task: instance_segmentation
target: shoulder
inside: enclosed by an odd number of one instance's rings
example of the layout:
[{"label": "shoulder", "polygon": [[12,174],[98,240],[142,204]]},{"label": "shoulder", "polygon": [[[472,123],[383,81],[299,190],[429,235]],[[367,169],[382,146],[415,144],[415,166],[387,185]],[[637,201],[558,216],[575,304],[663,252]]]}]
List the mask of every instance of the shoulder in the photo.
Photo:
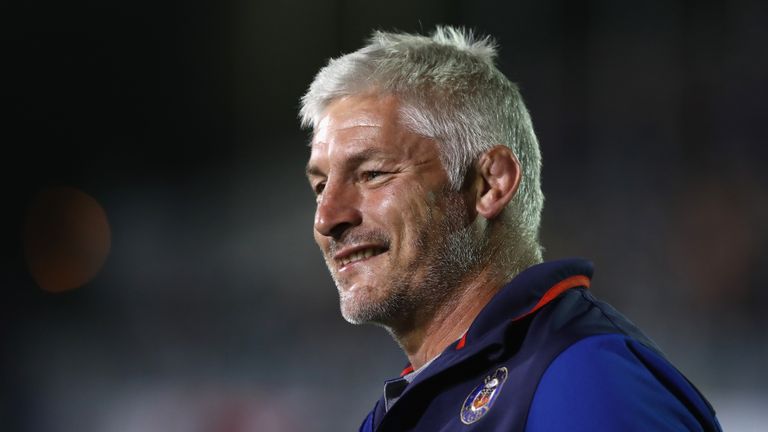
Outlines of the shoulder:
[{"label": "shoulder", "polygon": [[375,409],[374,407],[374,410],[369,413],[363,421],[359,428],[359,432],[372,432],[374,428],[373,422],[373,418]]},{"label": "shoulder", "polygon": [[718,430],[711,409],[695,388],[663,357],[633,339],[621,334],[605,334],[587,337],[572,345],[555,358],[542,376],[533,398],[528,417],[526,430],[531,432],[558,430],[581,431],[645,431]]}]

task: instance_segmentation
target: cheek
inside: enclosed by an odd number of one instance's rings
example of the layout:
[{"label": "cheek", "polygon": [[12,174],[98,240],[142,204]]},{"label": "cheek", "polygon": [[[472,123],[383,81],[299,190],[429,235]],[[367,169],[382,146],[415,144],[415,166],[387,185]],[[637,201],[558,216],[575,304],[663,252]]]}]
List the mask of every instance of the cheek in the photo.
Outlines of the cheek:
[{"label": "cheek", "polygon": [[387,215],[397,211],[397,208],[401,205],[402,197],[398,195],[397,191],[389,189],[377,191],[371,195],[368,201],[373,215]]},{"label": "cheek", "polygon": [[417,227],[428,221],[431,215],[430,206],[430,194],[423,191],[419,185],[409,185],[404,188],[389,188],[385,190],[380,190],[370,197],[369,215],[375,223],[384,225],[393,230],[392,235],[406,236]]}]

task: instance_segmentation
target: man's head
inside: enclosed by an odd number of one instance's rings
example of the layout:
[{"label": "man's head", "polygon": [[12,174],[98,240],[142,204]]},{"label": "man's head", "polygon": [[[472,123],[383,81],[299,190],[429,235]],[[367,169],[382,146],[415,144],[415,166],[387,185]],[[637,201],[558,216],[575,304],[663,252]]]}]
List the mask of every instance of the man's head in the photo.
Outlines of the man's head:
[{"label": "man's head", "polygon": [[367,47],[332,61],[320,71],[302,101],[302,123],[314,129],[308,175],[318,197],[314,234],[339,289],[344,317],[353,322],[375,322],[390,326],[445,303],[473,274],[495,265],[497,271],[511,273],[542,259],[537,233],[543,199],[539,186],[540,155],[530,119],[517,90],[494,66],[495,48],[490,39],[474,40],[471,35],[449,28],[438,28],[432,37],[376,32]]}]

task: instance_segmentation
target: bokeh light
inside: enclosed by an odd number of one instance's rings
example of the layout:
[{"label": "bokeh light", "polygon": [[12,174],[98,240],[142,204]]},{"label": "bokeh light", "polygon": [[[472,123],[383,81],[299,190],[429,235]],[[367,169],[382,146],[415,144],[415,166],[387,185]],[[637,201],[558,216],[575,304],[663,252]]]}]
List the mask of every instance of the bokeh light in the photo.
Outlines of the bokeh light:
[{"label": "bokeh light", "polygon": [[106,214],[101,205],[91,196],[75,188],[66,186],[57,186],[42,190],[33,198],[27,213],[24,229],[24,252],[29,271],[40,288],[49,292],[63,292],[81,287],[95,277],[106,260],[111,244],[110,229]]}]

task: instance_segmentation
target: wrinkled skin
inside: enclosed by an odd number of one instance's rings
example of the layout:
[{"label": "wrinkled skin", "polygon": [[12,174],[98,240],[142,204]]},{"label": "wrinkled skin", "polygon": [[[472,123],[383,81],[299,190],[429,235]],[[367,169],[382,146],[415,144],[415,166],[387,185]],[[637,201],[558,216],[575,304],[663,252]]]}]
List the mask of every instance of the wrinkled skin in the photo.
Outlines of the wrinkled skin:
[{"label": "wrinkled skin", "polygon": [[480,247],[469,216],[472,212],[471,197],[464,193],[451,190],[435,140],[412,133],[400,123],[397,99],[393,96],[369,96],[342,97],[331,104],[315,130],[307,172],[310,183],[317,196],[317,206],[314,223],[314,237],[322,252],[339,291],[342,314],[349,321],[355,323],[371,322],[394,328],[414,325],[419,316],[444,303]]}]

